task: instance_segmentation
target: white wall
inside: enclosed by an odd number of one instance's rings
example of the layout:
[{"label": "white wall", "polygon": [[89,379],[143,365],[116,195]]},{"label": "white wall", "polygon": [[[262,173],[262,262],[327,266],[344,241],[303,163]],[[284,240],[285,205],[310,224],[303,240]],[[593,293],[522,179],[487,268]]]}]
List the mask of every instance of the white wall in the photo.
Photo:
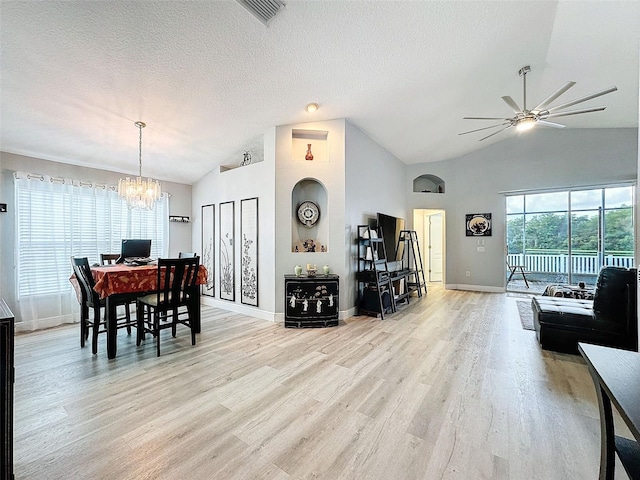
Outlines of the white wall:
[{"label": "white wall", "polygon": [[[240,305],[238,291],[235,302],[219,300],[216,286],[216,299],[204,298],[205,303],[263,318],[281,321],[284,309],[284,274],[293,274],[294,265],[311,263],[319,267],[328,263],[332,272],[340,276],[340,309],[342,318],[354,314],[355,292],[355,245],[356,225],[364,223],[378,211],[408,219],[406,207],[404,164],[344,119],[281,126],[268,130],[264,137],[264,162],[224,172],[213,171],[193,186],[193,235],[195,252],[200,250],[200,206],[206,204],[235,200],[251,196],[259,196],[259,309]],[[292,230],[297,224],[295,208],[298,200],[291,197],[298,181],[312,179],[322,184],[327,194],[327,201],[321,213],[322,235],[326,235],[328,252],[292,252]],[[311,140],[316,156],[313,161],[307,161],[293,142],[293,130],[307,130],[327,132],[326,142]],[[239,252],[236,252],[236,272],[239,267]]]},{"label": "white wall", "polygon": [[352,124],[347,121],[345,139],[346,164],[345,177],[346,188],[345,195],[345,250],[349,252],[348,265],[348,276],[343,288],[348,289],[346,301],[353,313],[356,300],[356,286],[355,273],[357,269],[357,225],[366,225],[369,218],[375,218],[377,212],[403,218],[407,221],[407,228],[411,223],[410,212],[407,208],[407,199],[405,189],[406,178],[404,174],[407,166]]},{"label": "white wall", "polygon": [[[274,275],[275,261],[273,253],[275,249],[274,242],[275,217],[274,194],[275,185],[274,178],[274,143],[275,129],[270,129],[264,135],[264,161],[220,172],[218,167],[193,185],[192,209],[193,213],[192,234],[192,251],[202,252],[201,233],[201,206],[215,203],[215,245],[214,254],[216,270],[215,275],[215,297],[201,297],[204,303],[259,318],[273,320],[275,311],[274,298]],[[219,206],[221,202],[234,201],[234,222],[235,238],[240,239],[240,201],[244,199],[258,197],[258,307],[241,304],[240,287],[241,276],[240,257],[241,253],[239,248],[234,249],[235,291],[235,302],[221,300],[219,296],[219,274],[217,269],[220,264],[219,251]]]},{"label": "white wall", "polygon": [[[0,202],[8,204],[8,212],[0,215],[0,296],[5,299],[14,313],[18,312],[15,301],[14,257],[15,213],[13,191],[13,172],[19,171],[56,177],[63,177],[108,184],[115,185],[122,174],[108,171],[66,164],[3,152],[0,152]],[[191,186],[183,184],[162,181],[162,191],[170,194],[169,208],[170,215],[191,216]],[[171,256],[177,256],[179,251],[190,251],[192,242],[191,231],[187,224],[170,222],[169,227],[169,251]]]},{"label": "white wall", "polygon": [[[447,286],[492,291],[504,291],[505,204],[502,192],[508,191],[572,187],[636,180],[638,167],[638,129],[573,129],[557,130],[540,128],[519,136],[513,136],[476,152],[451,160],[407,166],[406,186],[408,208],[443,209],[447,211],[446,240]],[[465,215],[469,213],[492,213],[493,232],[491,237],[485,237],[485,253],[476,252],[477,238],[465,236]],[[412,179],[424,174],[435,174],[446,182],[445,194],[412,193]],[[471,277],[465,277],[465,271],[470,271]]]},{"label": "white wall", "polygon": [[[276,310],[279,314],[284,312],[284,274],[293,274],[295,265],[315,264],[321,272],[321,266],[327,264],[331,268],[331,272],[340,276],[339,308],[342,312],[345,308],[345,298],[348,288],[345,284],[346,272],[345,252],[343,251],[345,218],[344,214],[345,194],[345,181],[344,177],[345,161],[345,121],[341,119],[330,121],[281,126],[276,128],[276,207],[275,211],[276,223],[276,236],[275,247],[276,267],[274,281],[275,285]],[[328,232],[327,251],[311,253],[303,252],[292,252],[292,225],[296,224],[296,210],[297,205],[293,205],[292,192],[297,183],[306,178],[315,180],[323,185],[327,193],[327,202],[326,211],[322,212],[319,221],[324,223],[321,229]],[[292,134],[295,129],[327,132],[326,145],[317,141],[319,152],[312,161],[306,161],[300,153],[293,148]]]}]

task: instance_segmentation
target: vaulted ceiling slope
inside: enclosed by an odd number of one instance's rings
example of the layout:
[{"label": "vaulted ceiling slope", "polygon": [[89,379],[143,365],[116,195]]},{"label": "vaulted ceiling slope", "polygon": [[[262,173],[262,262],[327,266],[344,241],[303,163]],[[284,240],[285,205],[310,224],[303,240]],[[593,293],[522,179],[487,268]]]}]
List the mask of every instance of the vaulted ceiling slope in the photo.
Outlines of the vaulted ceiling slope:
[{"label": "vaulted ceiling slope", "polygon": [[[487,125],[461,118],[465,116],[511,116],[511,110],[499,97],[509,95],[521,103],[523,86],[517,72],[525,64],[533,68],[526,81],[531,102],[540,101],[571,79],[578,83],[561,98],[568,101],[616,84],[619,90],[581,106],[608,105],[604,112],[566,117],[567,128],[638,127],[638,102],[640,2],[522,1],[491,2],[415,1],[328,1],[286,0],[286,6],[266,27],[234,0],[197,2],[177,1],[0,2],[1,93],[1,151],[128,173],[137,173],[138,131],[133,122],[141,120],[148,124],[143,134],[143,175],[191,184],[218,165],[241,159],[242,151],[272,126],[345,117],[406,164],[445,160],[508,138],[512,129],[479,143],[480,135],[457,136],[460,132]],[[303,111],[305,103],[318,101],[321,110],[312,115]]]}]

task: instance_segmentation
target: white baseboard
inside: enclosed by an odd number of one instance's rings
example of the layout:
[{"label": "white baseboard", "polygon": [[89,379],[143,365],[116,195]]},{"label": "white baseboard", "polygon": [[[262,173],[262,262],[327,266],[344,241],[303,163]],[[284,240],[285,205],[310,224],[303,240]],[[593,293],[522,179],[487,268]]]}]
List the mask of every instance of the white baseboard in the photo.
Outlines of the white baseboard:
[{"label": "white baseboard", "polygon": [[505,293],[505,287],[486,286],[478,285],[456,284],[446,284],[445,287],[446,289],[455,290],[474,291],[490,293]]},{"label": "white baseboard", "polygon": [[344,320],[351,317],[356,315],[357,313],[357,309],[354,305],[354,307],[352,307],[347,310],[341,311],[339,314],[339,318],[340,320]]},{"label": "white baseboard", "polygon": [[253,307],[242,304],[235,303],[204,296],[201,296],[201,304],[216,307],[225,310],[273,322],[277,321],[275,313],[266,311]]},{"label": "white baseboard", "polygon": [[[269,312],[233,302],[229,302],[205,296],[201,296],[201,304],[216,307],[225,310],[273,322],[277,324],[284,324],[284,313],[279,313]],[[347,310],[339,312],[339,319],[343,320],[355,315],[357,309],[353,307]]]}]

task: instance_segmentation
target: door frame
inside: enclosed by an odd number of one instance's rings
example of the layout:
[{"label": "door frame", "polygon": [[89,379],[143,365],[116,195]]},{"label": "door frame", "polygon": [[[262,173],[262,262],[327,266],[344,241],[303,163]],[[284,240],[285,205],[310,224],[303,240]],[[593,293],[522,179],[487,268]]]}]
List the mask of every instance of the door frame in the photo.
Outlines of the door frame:
[{"label": "door frame", "polygon": [[425,218],[432,215],[441,214],[442,218],[442,236],[441,240],[442,244],[442,278],[440,282],[443,286],[446,285],[446,236],[446,211],[443,209],[413,209],[413,228],[417,233],[421,255],[423,262],[423,270],[428,283],[430,279],[429,271],[430,267],[430,257],[428,245],[428,239],[425,234]]}]

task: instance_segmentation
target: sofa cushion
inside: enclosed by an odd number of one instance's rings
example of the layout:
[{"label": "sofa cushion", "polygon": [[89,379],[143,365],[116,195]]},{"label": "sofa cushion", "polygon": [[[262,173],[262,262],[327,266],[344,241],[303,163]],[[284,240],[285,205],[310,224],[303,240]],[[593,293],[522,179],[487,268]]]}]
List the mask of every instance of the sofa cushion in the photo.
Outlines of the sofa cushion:
[{"label": "sofa cushion", "polygon": [[532,300],[532,307],[539,323],[544,324],[560,326],[571,326],[589,328],[587,325],[595,323],[595,319],[592,307],[594,301],[588,300],[574,299],[559,297],[536,296]]},{"label": "sofa cushion", "polygon": [[593,302],[589,300],[538,296],[533,298],[532,303],[532,308],[534,312],[534,320],[539,326],[543,326],[568,330],[597,331],[615,333],[621,333],[625,331],[624,325],[619,322],[615,323],[605,320],[600,316],[594,314],[592,306]]},{"label": "sofa cushion", "polygon": [[635,290],[637,269],[628,269],[620,267],[608,266],[602,268],[598,276],[593,304],[593,309],[596,315],[610,321],[626,323],[627,311],[629,307],[627,285],[631,285]]}]

